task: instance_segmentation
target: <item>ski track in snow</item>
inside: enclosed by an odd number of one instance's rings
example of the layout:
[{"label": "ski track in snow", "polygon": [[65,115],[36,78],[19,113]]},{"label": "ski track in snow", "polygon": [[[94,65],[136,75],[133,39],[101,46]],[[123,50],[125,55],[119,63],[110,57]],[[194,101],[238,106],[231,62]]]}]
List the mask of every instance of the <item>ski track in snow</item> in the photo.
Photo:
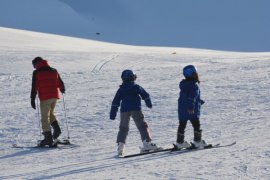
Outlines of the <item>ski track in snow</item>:
[{"label": "ski track in snow", "polygon": [[[116,47],[102,51],[78,52],[71,49],[59,51],[45,50],[37,48],[32,50],[17,49],[16,42],[11,49],[3,48],[0,43],[0,88],[1,103],[0,110],[0,179],[221,179],[270,179],[270,144],[268,130],[270,126],[269,118],[270,60],[270,53],[238,53],[192,50],[177,49],[175,55],[169,54],[170,50],[159,48],[155,50],[144,48],[124,51],[121,46],[121,51]],[[175,155],[163,153],[127,159],[116,159],[116,139],[119,123],[119,113],[115,121],[109,120],[109,113],[112,99],[121,82],[120,76],[122,71],[127,68],[132,68],[138,76],[137,83],[144,87],[151,95],[153,103],[153,110],[148,110],[143,102],[143,112],[152,132],[154,142],[163,147],[170,147],[175,141],[178,122],[177,113],[178,84],[182,77],[182,66],[192,63],[198,67],[201,79],[201,86],[202,98],[207,102],[202,108],[201,122],[203,131],[203,138],[210,143],[229,143],[233,141],[238,141],[234,147],[215,149]],[[11,148],[11,144],[33,145],[40,136],[37,111],[32,110],[30,104],[30,96],[32,67],[31,60],[38,55],[47,58],[52,66],[58,69],[66,85],[66,93],[65,98],[71,142],[80,146],[68,149],[19,149]],[[140,137],[132,120],[126,150],[127,154],[137,153],[141,144]],[[67,137],[63,107],[63,99],[57,103],[56,113],[63,131],[62,138]],[[191,141],[193,136],[191,127],[189,123],[186,130],[186,140]]]}]

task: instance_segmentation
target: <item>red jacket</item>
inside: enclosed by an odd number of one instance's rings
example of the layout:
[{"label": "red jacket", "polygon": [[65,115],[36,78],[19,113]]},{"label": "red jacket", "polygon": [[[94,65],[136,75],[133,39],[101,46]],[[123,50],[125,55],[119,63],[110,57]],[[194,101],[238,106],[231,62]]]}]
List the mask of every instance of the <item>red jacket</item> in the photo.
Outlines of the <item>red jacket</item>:
[{"label": "red jacket", "polygon": [[34,100],[38,91],[39,98],[41,102],[42,101],[54,98],[60,99],[60,93],[59,88],[62,92],[65,91],[65,87],[63,82],[59,74],[56,69],[52,68],[49,66],[47,61],[45,60],[41,60],[43,61],[38,62],[35,67],[36,69],[37,70],[33,71],[32,83],[31,98]]}]

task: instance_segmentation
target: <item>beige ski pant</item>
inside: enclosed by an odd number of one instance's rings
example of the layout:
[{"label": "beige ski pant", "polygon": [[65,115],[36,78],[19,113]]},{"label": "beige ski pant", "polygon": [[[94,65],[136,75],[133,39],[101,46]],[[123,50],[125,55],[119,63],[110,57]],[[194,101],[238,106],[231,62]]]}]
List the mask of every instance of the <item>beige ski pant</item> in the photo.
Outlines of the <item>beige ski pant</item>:
[{"label": "beige ski pant", "polygon": [[51,131],[51,126],[50,126],[55,120],[56,122],[56,118],[54,114],[54,110],[56,105],[57,100],[58,99],[55,98],[46,100],[40,102],[41,118],[42,129],[43,133],[46,132]]}]

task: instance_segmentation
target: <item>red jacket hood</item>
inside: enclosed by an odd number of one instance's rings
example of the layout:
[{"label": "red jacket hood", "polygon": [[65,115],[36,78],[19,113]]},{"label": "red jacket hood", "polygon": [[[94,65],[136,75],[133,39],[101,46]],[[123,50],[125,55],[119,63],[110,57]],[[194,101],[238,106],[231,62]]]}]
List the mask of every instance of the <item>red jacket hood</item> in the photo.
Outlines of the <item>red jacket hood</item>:
[{"label": "red jacket hood", "polygon": [[35,67],[37,70],[43,67],[50,67],[47,60],[41,60],[41,61],[37,63]]}]

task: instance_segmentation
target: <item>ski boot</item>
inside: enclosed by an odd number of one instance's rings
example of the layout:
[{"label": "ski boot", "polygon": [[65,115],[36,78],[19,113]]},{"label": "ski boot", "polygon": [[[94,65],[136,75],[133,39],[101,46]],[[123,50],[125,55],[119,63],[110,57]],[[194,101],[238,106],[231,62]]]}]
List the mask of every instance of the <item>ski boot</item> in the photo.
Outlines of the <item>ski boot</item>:
[{"label": "ski boot", "polygon": [[176,150],[179,150],[188,148],[192,145],[186,141],[184,141],[184,136],[185,138],[184,133],[182,134],[183,133],[178,133],[177,136],[177,141],[175,145]]},{"label": "ski boot", "polygon": [[125,144],[121,142],[119,142],[118,145],[118,150],[117,148],[118,154],[119,157],[123,157],[124,155],[124,150]]},{"label": "ski boot", "polygon": [[207,144],[204,140],[201,139],[202,135],[202,130],[198,130],[200,131],[194,131],[194,142],[192,144],[194,148],[203,148],[208,145]]},{"label": "ski boot", "polygon": [[143,143],[143,147],[141,149],[141,153],[147,152],[158,151],[156,150],[161,150],[161,148],[158,148],[156,144],[155,144],[150,141],[144,140]]},{"label": "ski boot", "polygon": [[191,144],[195,147],[193,148],[198,148],[198,149],[206,147],[208,144],[203,140],[199,141],[195,141]]},{"label": "ski boot", "polygon": [[60,136],[61,132],[60,126],[59,125],[57,121],[54,121],[51,125],[53,129],[53,135],[52,136],[54,140],[58,138]]},{"label": "ski boot", "polygon": [[47,146],[52,147],[58,147],[56,146],[58,145],[53,143],[53,139],[52,136],[51,131],[47,131],[49,132],[44,132],[43,135],[44,135],[44,139],[39,142],[38,145],[39,147],[43,147]]},{"label": "ski boot", "polygon": [[175,148],[178,150],[185,149],[191,147],[191,144],[186,141],[185,141],[181,143],[177,142],[175,145]]}]

